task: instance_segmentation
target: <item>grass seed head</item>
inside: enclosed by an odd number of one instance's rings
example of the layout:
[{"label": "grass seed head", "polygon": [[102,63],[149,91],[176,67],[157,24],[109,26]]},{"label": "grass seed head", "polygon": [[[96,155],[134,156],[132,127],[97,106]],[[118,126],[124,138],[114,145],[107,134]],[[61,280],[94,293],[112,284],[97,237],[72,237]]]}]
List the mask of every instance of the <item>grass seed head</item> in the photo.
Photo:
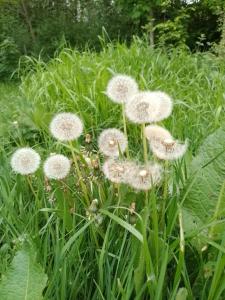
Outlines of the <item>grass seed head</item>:
[{"label": "grass seed head", "polygon": [[48,158],[47,159],[44,164],[44,172],[47,178],[54,179],[60,180],[65,178],[68,174],[69,173],[71,164],[69,159],[63,155],[59,154],[55,154],[57,155],[53,155]]},{"label": "grass seed head", "polygon": [[22,175],[26,175],[34,173],[39,167],[41,159],[40,160],[40,155],[34,150],[28,147],[24,147],[26,148],[21,148],[15,151],[11,159],[11,166],[14,171]]},{"label": "grass seed head", "polygon": [[124,133],[119,130],[114,128],[104,130],[99,137],[98,144],[100,151],[104,154],[109,157],[117,157],[126,150],[127,145],[128,143],[127,139],[124,134]]},{"label": "grass seed head", "polygon": [[113,101],[117,103],[123,103],[129,101],[129,100],[132,96],[138,92],[138,86],[135,80],[131,77],[126,75],[118,74],[111,79],[108,84],[107,87],[106,93],[109,98]]},{"label": "grass seed head", "polygon": [[83,124],[80,118],[76,115],[72,113],[58,113],[52,120],[50,124],[50,131],[53,136],[60,141],[71,141],[76,139],[82,134],[83,128]]}]

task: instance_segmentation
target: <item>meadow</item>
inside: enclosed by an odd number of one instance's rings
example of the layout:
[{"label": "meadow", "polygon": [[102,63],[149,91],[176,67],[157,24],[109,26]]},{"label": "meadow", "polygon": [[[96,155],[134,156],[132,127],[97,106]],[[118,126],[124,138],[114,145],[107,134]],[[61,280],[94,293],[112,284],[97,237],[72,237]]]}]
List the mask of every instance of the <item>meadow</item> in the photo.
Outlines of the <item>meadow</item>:
[{"label": "meadow", "polygon": [[[27,75],[21,74],[21,84],[1,84],[0,135],[0,234],[0,299],[6,300],[17,299],[79,299],[124,299],[144,299],[165,300],[206,299],[213,300],[225,298],[225,277],[224,273],[225,259],[224,210],[225,206],[225,138],[224,115],[225,93],[225,62],[211,53],[191,53],[185,49],[162,50],[150,48],[143,42],[136,38],[129,48],[122,44],[105,45],[100,53],[87,50],[81,53],[75,50],[65,49],[47,64],[40,60],[29,59]],[[174,105],[172,115],[160,124],[168,129],[176,139],[183,141],[188,140],[188,150],[182,158],[168,163],[162,162],[165,173],[161,184],[147,192],[139,192],[127,186],[114,184],[105,178],[101,170],[104,159],[97,146],[97,139],[102,130],[113,127],[123,130],[123,120],[121,106],[110,101],[105,93],[107,84],[111,77],[119,72],[134,77],[141,90],[162,90],[172,97]],[[46,180],[41,167],[33,176],[22,176],[13,172],[10,165],[11,156],[16,148],[30,146],[39,152],[43,161],[52,153],[61,153],[72,159],[77,156],[83,182],[87,191],[86,197],[75,168],[64,181]],[[76,113],[84,122],[84,131],[79,140],[69,146],[54,139],[49,132],[49,123],[55,114],[63,111]],[[127,120],[127,127],[130,155],[135,160],[144,161],[141,128]],[[93,165],[87,166],[83,159],[87,155]],[[153,157],[148,150],[148,160]],[[98,201],[95,207],[94,198]]]}]

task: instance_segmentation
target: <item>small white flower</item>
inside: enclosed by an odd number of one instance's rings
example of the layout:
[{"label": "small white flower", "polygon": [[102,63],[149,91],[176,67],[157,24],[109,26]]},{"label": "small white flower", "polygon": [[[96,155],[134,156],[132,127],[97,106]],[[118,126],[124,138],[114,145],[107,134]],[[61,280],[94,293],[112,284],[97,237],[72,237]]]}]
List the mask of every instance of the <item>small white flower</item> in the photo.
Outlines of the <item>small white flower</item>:
[{"label": "small white flower", "polygon": [[117,129],[113,128],[110,128],[105,130],[101,133],[99,137],[98,144],[100,151],[107,156],[112,157],[117,157],[126,150],[127,145],[128,143],[127,139],[124,134],[124,133]]},{"label": "small white flower", "polygon": [[83,129],[83,124],[80,118],[76,115],[72,113],[58,113],[52,120],[50,124],[50,129],[51,133],[54,137],[60,141],[71,141],[78,138],[82,133]]},{"label": "small white flower", "polygon": [[47,177],[51,179],[57,179],[59,180],[65,178],[68,174],[70,170],[70,160],[66,157],[65,156],[60,154],[55,154],[57,155],[53,155],[48,158],[47,159],[44,164],[44,172],[46,176]]},{"label": "small white flower", "polygon": [[143,165],[137,165],[132,168],[131,169],[129,173],[127,173],[127,182],[134,188],[138,190],[148,190],[152,188],[152,186],[159,184],[160,181],[162,176],[162,169],[160,165],[156,163],[147,163]]},{"label": "small white flower", "polygon": [[140,92],[133,96],[130,101],[126,103],[126,114],[128,118],[130,121],[138,124],[149,123],[157,121],[160,110],[160,106],[161,102],[155,97],[153,97],[152,93],[148,91],[144,91],[146,92]]},{"label": "small white flower", "polygon": [[117,103],[123,103],[129,101],[129,100],[132,96],[138,92],[138,86],[136,82],[132,77],[125,75],[120,74],[115,76],[109,81],[106,92],[107,96],[113,101]]},{"label": "small white flower", "polygon": [[17,173],[24,175],[26,175],[34,173],[38,168],[40,164],[41,158],[40,160],[40,155],[34,150],[30,148],[26,147],[25,148],[21,148],[15,151],[16,152],[12,155],[11,162],[11,166],[13,170]]},{"label": "small white flower", "polygon": [[131,169],[134,165],[134,163],[130,161],[121,161],[119,160],[107,159],[103,165],[102,170],[106,178],[115,183],[126,183],[128,175]]}]

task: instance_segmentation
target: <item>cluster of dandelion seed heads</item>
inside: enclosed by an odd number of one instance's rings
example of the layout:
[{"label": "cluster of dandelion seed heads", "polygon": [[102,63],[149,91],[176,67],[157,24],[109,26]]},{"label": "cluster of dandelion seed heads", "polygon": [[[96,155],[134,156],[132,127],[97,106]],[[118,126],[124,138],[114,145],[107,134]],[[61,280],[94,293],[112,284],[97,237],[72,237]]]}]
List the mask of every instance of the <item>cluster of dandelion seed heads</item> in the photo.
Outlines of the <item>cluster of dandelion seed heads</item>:
[{"label": "cluster of dandelion seed heads", "polygon": [[166,129],[160,126],[156,125],[150,125],[145,127],[145,137],[148,139],[150,147],[154,155],[160,159],[165,160],[174,160],[180,158],[184,155],[186,151],[188,146],[187,141],[183,144],[178,141],[174,139],[170,132]]},{"label": "cluster of dandelion seed heads", "polygon": [[82,133],[83,129],[83,124],[81,120],[76,114],[71,113],[67,113],[63,112],[65,113],[60,113],[55,116],[52,120],[50,124],[50,131],[53,136],[60,141],[66,142],[67,141],[71,141],[78,138]]},{"label": "cluster of dandelion seed heads", "polygon": [[111,128],[104,130],[100,135],[98,141],[98,145],[101,152],[105,155],[109,157],[117,157],[126,150],[126,149],[128,142],[126,137],[123,132],[117,129],[113,128]]},{"label": "cluster of dandelion seed heads", "polygon": [[113,101],[117,103],[124,103],[128,101],[132,96],[138,92],[138,86],[136,82],[132,77],[125,75],[120,74],[115,76],[109,81],[109,82],[107,86],[106,93],[109,98]]},{"label": "cluster of dandelion seed heads", "polygon": [[28,147],[24,147],[26,148],[21,148],[15,151],[16,152],[12,155],[11,162],[11,166],[14,171],[22,175],[26,175],[34,173],[39,167],[41,159],[40,160],[40,155],[34,150]]},{"label": "cluster of dandelion seed heads", "polygon": [[60,180],[65,178],[69,173],[71,164],[70,165],[70,161],[66,156],[59,154],[55,154],[57,155],[53,155],[48,158],[47,159],[44,164],[44,172],[47,178],[51,179],[55,179]]},{"label": "cluster of dandelion seed heads", "polygon": [[151,189],[153,185],[157,185],[161,181],[162,173],[162,169],[160,165],[156,163],[148,163],[141,165],[133,161],[129,160],[107,159],[103,165],[102,170],[106,178],[108,178],[111,182],[116,183],[124,183],[129,185],[137,190],[147,190]]}]

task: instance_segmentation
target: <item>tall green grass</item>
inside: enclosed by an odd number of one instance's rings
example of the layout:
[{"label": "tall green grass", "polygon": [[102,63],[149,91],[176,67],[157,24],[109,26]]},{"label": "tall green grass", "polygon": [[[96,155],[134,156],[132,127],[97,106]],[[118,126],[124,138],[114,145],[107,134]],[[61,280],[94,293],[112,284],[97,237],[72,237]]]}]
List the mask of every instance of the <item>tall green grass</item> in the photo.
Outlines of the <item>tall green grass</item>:
[{"label": "tall green grass", "polygon": [[[20,133],[16,136],[14,130],[7,131],[7,143],[1,146],[0,181],[1,240],[0,273],[4,274],[16,250],[26,241],[35,247],[40,262],[48,276],[48,281],[44,293],[44,299],[109,299],[184,299],[187,293],[187,299],[224,299],[224,281],[220,263],[224,261],[224,240],[216,242],[209,238],[211,244],[203,253],[193,240],[197,236],[186,235],[183,228],[185,224],[181,206],[185,193],[189,187],[185,185],[188,166],[197,149],[207,135],[222,125],[224,117],[224,93],[225,81],[224,62],[210,54],[192,54],[179,49],[167,51],[151,49],[141,41],[135,40],[129,49],[124,45],[108,45],[100,53],[86,52],[82,53],[69,49],[63,50],[61,54],[46,65],[40,61],[33,61],[31,73],[22,79],[20,99],[24,99],[17,107]],[[85,126],[85,133],[91,133],[93,141],[90,145],[86,145],[83,136],[79,141],[82,150],[90,151],[94,158],[97,153],[96,141],[99,134],[104,128],[113,127],[122,128],[121,107],[109,101],[104,92],[108,81],[114,73],[124,73],[134,77],[142,89],[162,90],[170,94],[174,100],[174,113],[164,124],[177,139],[189,138],[189,149],[184,159],[172,165],[169,178],[170,192],[166,200],[166,224],[162,227],[159,212],[162,201],[162,189],[151,190],[145,207],[144,193],[136,193],[124,186],[119,190],[121,199],[118,207],[118,189],[103,178],[99,169],[90,173],[84,169],[89,189],[89,200],[98,199],[100,203],[99,212],[103,218],[103,224],[97,225],[94,218],[89,218],[85,215],[88,207],[73,177],[70,177],[64,186],[60,183],[53,183],[51,193],[46,192],[41,170],[32,178],[35,194],[34,196],[25,178],[12,173],[9,166],[9,158],[15,147],[29,145],[35,147],[45,159],[51,152],[60,152],[70,156],[69,150],[56,142],[50,137],[48,129],[49,121],[57,111],[74,111],[83,119]],[[141,134],[137,127],[128,122],[128,133],[132,157],[142,160]],[[132,202],[136,202],[136,226],[131,225],[129,208]],[[75,213],[64,215],[59,208],[60,203],[68,205],[67,211],[74,203],[76,207]],[[12,119],[9,108],[8,119]]]}]

